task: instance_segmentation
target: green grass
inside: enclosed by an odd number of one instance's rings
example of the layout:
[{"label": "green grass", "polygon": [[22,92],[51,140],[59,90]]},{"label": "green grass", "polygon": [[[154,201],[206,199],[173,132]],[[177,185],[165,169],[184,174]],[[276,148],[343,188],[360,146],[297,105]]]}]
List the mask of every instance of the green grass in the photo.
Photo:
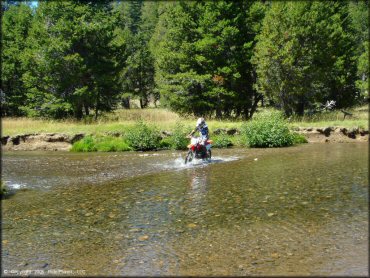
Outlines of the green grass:
[{"label": "green grass", "polygon": [[234,144],[232,141],[232,137],[234,137],[235,136],[228,135],[224,133],[222,133],[218,135],[213,135],[211,139],[213,140],[213,147],[218,148],[225,148],[233,146]]},{"label": "green grass", "polygon": [[306,143],[308,142],[305,136],[301,134],[295,133],[294,131],[293,136],[293,144],[299,144]]},{"label": "green grass", "polygon": [[97,151],[106,152],[127,151],[132,150],[129,146],[127,142],[121,137],[103,136],[105,137],[86,136],[86,137],[76,142],[72,146],[71,151],[76,152],[93,152]]},{"label": "green grass", "polygon": [[368,128],[369,122],[368,113],[369,115],[369,107],[365,105],[344,110],[353,114],[353,116],[348,116],[344,120],[344,114],[340,110],[336,110],[328,112],[323,112],[318,114],[307,116],[307,115],[300,117],[295,116],[290,119],[290,126],[295,127],[319,127],[332,126],[353,127]]},{"label": "green grass", "polygon": [[[19,134],[36,133],[59,133],[74,134],[78,133],[95,134],[97,135],[109,132],[124,132],[134,126],[137,122],[139,118],[138,113],[141,109],[132,109],[132,113],[136,116],[132,117],[112,117],[116,113],[109,114],[110,119],[106,117],[95,122],[87,123],[70,119],[64,120],[44,120],[28,118],[9,118],[11,117],[2,118],[2,134],[11,136]],[[186,130],[195,128],[196,118],[184,118],[174,117],[172,112],[168,112],[163,109],[143,109],[143,113],[148,116],[142,118],[148,124],[154,125],[160,130],[164,130],[173,131],[180,122]],[[242,121],[227,121],[209,120],[207,123],[211,131],[219,128],[237,128],[241,126]],[[162,117],[149,116],[156,113],[160,113]],[[167,112],[167,117],[164,116]]]},{"label": "green grass", "polygon": [[[116,110],[116,112],[107,114],[102,117],[96,122],[91,122],[77,121],[72,119],[56,121],[57,120],[45,120],[26,118],[2,118],[2,135],[12,136],[17,134],[38,133],[62,133],[71,134],[82,133],[98,135],[102,135],[108,132],[117,132],[124,133],[135,125],[140,118],[147,123],[155,126],[160,130],[172,131],[181,123],[185,129],[192,129],[195,127],[196,117],[181,118],[176,114],[165,109],[158,109],[150,108],[145,109]],[[292,118],[288,124],[291,128],[298,127],[311,127],[340,126],[349,128],[354,127],[368,128],[368,106],[362,106],[348,110],[353,113],[354,117],[343,120],[343,114],[339,111],[324,113],[309,117],[308,116]],[[242,120],[223,120],[207,119],[207,123],[211,132],[218,128],[234,128],[241,129],[243,122]],[[256,115],[266,110],[274,110],[269,108],[260,108]]]}]

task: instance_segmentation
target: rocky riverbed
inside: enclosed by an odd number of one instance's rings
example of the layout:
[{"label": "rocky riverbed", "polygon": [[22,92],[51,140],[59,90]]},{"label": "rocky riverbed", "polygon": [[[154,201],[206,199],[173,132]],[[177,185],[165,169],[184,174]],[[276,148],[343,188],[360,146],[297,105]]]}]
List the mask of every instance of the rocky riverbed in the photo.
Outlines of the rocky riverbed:
[{"label": "rocky riverbed", "polygon": [[[23,151],[27,150],[64,151],[68,151],[71,147],[73,143],[85,137],[88,134],[80,133],[71,135],[60,133],[43,133],[39,134],[36,133],[32,134],[23,134],[11,136],[5,136],[1,137],[2,150],[21,150]],[[302,134],[306,137],[309,143],[320,143],[335,142],[339,143],[356,142],[366,142],[369,138],[369,130],[360,128],[330,127],[302,127],[293,129],[296,132]],[[241,133],[236,129],[216,129],[213,134],[218,134],[222,132],[232,136]],[[107,133],[107,135],[119,136],[123,135],[117,132],[115,133]],[[167,136],[171,133],[167,131],[162,131],[162,136]]]}]

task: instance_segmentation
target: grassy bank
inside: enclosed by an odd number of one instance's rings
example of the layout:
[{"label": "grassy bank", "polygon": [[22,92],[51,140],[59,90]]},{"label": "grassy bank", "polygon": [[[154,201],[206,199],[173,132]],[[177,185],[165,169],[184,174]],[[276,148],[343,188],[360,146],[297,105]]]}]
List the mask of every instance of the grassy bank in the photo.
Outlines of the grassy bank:
[{"label": "grassy bank", "polygon": [[[174,129],[180,121],[186,127],[191,129],[195,127],[196,118],[181,118],[175,113],[162,109],[132,109],[130,110],[120,110],[114,113],[107,114],[96,122],[92,121],[60,120],[42,120],[27,118],[2,118],[2,135],[11,135],[33,133],[52,133],[57,132],[69,134],[81,133],[94,134],[103,134],[109,132],[121,132],[134,126],[138,120],[142,120],[149,124],[156,125],[158,129],[170,131]],[[241,126],[242,121],[227,121],[207,120],[210,130],[214,130],[218,128],[237,128]]]},{"label": "grassy bank", "polygon": [[[2,118],[3,135],[10,135],[38,133],[62,133],[69,134],[84,133],[88,136],[73,145],[72,151],[114,151],[172,149],[181,150],[186,149],[189,140],[185,137],[195,127],[196,117],[181,117],[169,110],[153,109],[142,109],[121,110],[104,115],[97,121],[86,119],[78,121],[72,119],[68,120],[58,121],[23,118]],[[304,137],[291,131],[298,127],[319,127],[338,126],[350,128],[358,127],[368,129],[368,111],[366,106],[347,111],[353,115],[344,119],[342,111],[325,112],[309,116],[300,117],[293,117],[285,120],[280,113],[273,109],[260,109],[254,116],[252,121],[232,120],[219,121],[214,119],[207,119],[214,148],[225,148],[230,146],[271,147],[286,146],[306,142]],[[214,134],[217,129],[225,130],[236,129],[240,132],[234,135],[223,133]]]},{"label": "grassy bank", "polygon": [[306,115],[302,117],[292,117],[290,124],[293,127],[313,127],[336,126],[341,126],[350,128],[353,127],[368,128],[369,124],[369,106],[362,106],[354,108],[345,110],[346,112],[350,112],[353,116],[347,116],[344,120],[344,114],[341,110],[337,110],[330,112],[324,112],[319,114],[311,115]]},{"label": "grassy bank", "polygon": [[[2,135],[11,135],[33,133],[52,133],[57,132],[69,134],[81,133],[94,134],[98,135],[110,132],[121,132],[130,128],[140,119],[150,124],[155,125],[158,129],[170,131],[175,129],[179,122],[186,128],[194,128],[196,117],[182,118],[174,113],[164,109],[132,109],[130,110],[119,110],[113,113],[106,114],[96,122],[89,120],[83,120],[79,121],[73,120],[63,120],[59,121],[53,120],[41,120],[26,118],[2,118]],[[339,111],[318,114],[299,118],[297,117],[290,119],[289,124],[290,127],[317,127],[332,126],[355,127],[368,128],[368,106],[348,110],[354,115],[343,120],[343,113]],[[226,120],[220,121],[212,119],[207,121],[209,128],[211,132],[219,128],[236,128],[240,129],[243,123],[243,120]]]}]

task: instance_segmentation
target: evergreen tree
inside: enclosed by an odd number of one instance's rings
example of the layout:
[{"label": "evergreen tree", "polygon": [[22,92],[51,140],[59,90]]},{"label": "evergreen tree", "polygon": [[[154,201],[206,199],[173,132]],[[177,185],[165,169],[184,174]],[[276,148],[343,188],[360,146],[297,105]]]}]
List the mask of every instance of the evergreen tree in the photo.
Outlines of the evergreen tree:
[{"label": "evergreen tree", "polygon": [[49,116],[58,118],[72,115],[79,119],[84,115],[89,115],[93,109],[96,119],[100,111],[108,111],[114,108],[118,91],[116,79],[117,73],[116,63],[117,47],[114,43],[114,26],[115,17],[111,10],[110,6],[105,3],[75,2],[65,1],[61,2],[40,2],[36,12],[35,18],[31,30],[31,35],[28,43],[30,47],[27,53],[28,72],[23,75],[23,79],[27,87],[27,103],[23,108],[29,115],[42,116]]},{"label": "evergreen tree", "polygon": [[130,43],[127,49],[127,57],[121,73],[122,88],[124,92],[124,98],[127,106],[127,98],[132,97],[139,97],[141,108],[147,107],[150,95],[153,95],[154,91],[154,61],[151,53],[149,49],[149,42],[157,20],[157,2],[130,1],[128,2],[122,2],[121,5],[122,14],[121,21],[125,23],[120,27],[125,29],[124,35]]},{"label": "evergreen tree", "polygon": [[357,61],[357,75],[356,86],[359,91],[359,102],[369,99],[368,87],[369,77],[369,26],[368,22],[369,12],[369,1],[351,1],[349,4],[349,9],[351,17],[352,24],[354,31],[353,35],[356,43],[355,58]]},{"label": "evergreen tree", "polygon": [[251,24],[252,17],[257,20],[263,17],[264,4],[240,1],[235,2],[223,1],[213,2],[189,2],[167,3],[163,5],[154,40],[159,48],[155,51],[157,72],[156,79],[163,102],[180,113],[212,116],[215,112],[217,117],[237,116],[242,115],[247,118],[251,117],[254,112],[253,108],[260,99],[253,88],[253,70],[250,60],[254,43],[254,38],[258,29],[258,24]]},{"label": "evergreen tree", "polygon": [[302,116],[305,108],[317,102],[322,103],[328,100],[335,100],[338,107],[344,107],[352,104],[355,96],[354,80],[356,67],[353,60],[354,42],[351,36],[351,29],[349,20],[347,3],[331,2],[273,2],[263,22],[262,30],[255,51],[254,62],[256,66],[258,77],[258,90],[283,109],[288,116],[295,112]]},{"label": "evergreen tree", "polygon": [[23,105],[25,100],[24,87],[22,76],[25,72],[25,69],[23,61],[24,57],[23,53],[27,46],[26,43],[32,19],[32,10],[26,3],[18,2],[17,4],[9,5],[2,17],[2,49],[1,58],[2,62],[1,77],[2,82],[1,89],[1,95],[2,115],[11,116],[19,116],[23,114],[19,107]]}]

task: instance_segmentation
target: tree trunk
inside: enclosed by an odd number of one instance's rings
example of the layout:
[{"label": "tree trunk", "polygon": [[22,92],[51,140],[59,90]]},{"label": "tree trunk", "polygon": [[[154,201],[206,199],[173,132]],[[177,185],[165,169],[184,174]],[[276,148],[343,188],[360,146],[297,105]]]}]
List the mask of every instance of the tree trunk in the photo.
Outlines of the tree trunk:
[{"label": "tree trunk", "polygon": [[95,122],[97,120],[98,116],[99,102],[99,93],[97,93],[96,101],[95,114]]},{"label": "tree trunk", "polygon": [[127,109],[130,109],[130,97],[126,97],[122,98],[122,106]]},{"label": "tree trunk", "polygon": [[296,111],[297,115],[302,116],[303,116],[304,112],[304,103],[303,101],[299,101],[298,106],[297,104]]},{"label": "tree trunk", "polygon": [[83,115],[83,111],[82,107],[83,108],[81,104],[78,104],[75,109],[74,111],[75,117],[75,118],[79,120],[82,119]]},{"label": "tree trunk", "polygon": [[261,94],[255,94],[254,97],[255,95],[254,100],[254,102],[249,112],[248,120],[249,118],[250,120],[253,116],[253,115],[257,109],[258,105],[258,103],[261,99],[263,102],[263,95]]},{"label": "tree trunk", "polygon": [[148,106],[148,102],[147,98],[143,97],[140,97],[140,105],[141,109],[146,108]]},{"label": "tree trunk", "polygon": [[85,111],[85,115],[88,116],[89,116],[89,109],[88,105],[85,104],[84,107]]},{"label": "tree trunk", "polygon": [[222,117],[222,113],[220,107],[217,107],[216,110],[216,119],[221,119]]},{"label": "tree trunk", "polygon": [[222,117],[221,102],[220,96],[218,93],[217,97],[216,112],[216,119],[221,119]]}]

